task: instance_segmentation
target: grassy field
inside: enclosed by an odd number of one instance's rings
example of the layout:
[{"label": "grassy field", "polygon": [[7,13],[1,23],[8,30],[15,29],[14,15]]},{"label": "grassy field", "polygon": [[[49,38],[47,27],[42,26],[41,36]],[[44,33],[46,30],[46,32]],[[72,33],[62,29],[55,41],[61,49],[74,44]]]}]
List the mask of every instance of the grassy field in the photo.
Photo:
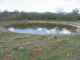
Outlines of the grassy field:
[{"label": "grassy field", "polygon": [[78,34],[63,35],[37,35],[31,34],[33,35],[29,34],[20,34],[14,33],[4,32],[0,32],[0,60],[80,60],[80,34],[76,33]]}]

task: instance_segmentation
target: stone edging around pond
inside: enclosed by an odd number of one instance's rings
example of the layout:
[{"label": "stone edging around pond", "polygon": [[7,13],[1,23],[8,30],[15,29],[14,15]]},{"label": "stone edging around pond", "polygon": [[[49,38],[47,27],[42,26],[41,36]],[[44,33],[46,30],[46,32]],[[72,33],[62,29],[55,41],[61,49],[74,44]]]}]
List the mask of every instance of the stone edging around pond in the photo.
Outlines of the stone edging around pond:
[{"label": "stone edging around pond", "polygon": [[14,24],[15,24],[28,23],[50,23],[54,24],[52,23],[60,24],[64,24],[73,26],[78,28],[79,31],[78,31],[80,34],[80,26],[79,22],[77,23],[78,22],[73,22],[61,21],[62,22],[58,21],[60,22],[56,21],[13,21],[15,22],[11,21],[9,22],[2,22],[2,24],[0,24],[0,31],[5,32],[11,32],[9,31],[5,28],[4,27],[4,26]]}]

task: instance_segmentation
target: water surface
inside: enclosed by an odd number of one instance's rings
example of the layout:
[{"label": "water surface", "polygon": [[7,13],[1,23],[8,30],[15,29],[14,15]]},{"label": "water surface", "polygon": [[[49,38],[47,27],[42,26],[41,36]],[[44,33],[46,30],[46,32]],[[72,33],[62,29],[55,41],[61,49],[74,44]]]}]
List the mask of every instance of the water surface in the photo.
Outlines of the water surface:
[{"label": "water surface", "polygon": [[76,27],[67,25],[59,24],[54,24],[46,23],[48,24],[40,23],[27,23],[25,24],[18,24],[7,26],[7,29],[12,32],[18,33],[31,34],[68,34],[75,33],[77,29]]}]

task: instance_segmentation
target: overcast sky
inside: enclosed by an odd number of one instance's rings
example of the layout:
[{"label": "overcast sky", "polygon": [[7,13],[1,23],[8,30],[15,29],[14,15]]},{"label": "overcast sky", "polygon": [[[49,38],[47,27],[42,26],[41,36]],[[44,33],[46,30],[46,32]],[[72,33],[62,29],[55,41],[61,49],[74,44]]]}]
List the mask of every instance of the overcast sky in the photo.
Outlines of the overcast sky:
[{"label": "overcast sky", "polygon": [[0,10],[6,10],[6,9],[10,11],[19,10],[20,11],[33,12],[55,12],[58,10],[56,9],[61,9],[65,12],[70,12],[75,8],[80,8],[80,0],[0,0]]}]

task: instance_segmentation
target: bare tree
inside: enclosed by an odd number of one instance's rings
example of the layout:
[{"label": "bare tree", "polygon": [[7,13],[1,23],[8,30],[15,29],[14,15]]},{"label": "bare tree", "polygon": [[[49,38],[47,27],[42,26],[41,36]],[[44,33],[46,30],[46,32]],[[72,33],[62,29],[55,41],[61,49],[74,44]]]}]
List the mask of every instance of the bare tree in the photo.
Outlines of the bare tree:
[{"label": "bare tree", "polygon": [[79,8],[76,8],[72,10],[73,15],[74,14],[78,14],[79,12]]}]

